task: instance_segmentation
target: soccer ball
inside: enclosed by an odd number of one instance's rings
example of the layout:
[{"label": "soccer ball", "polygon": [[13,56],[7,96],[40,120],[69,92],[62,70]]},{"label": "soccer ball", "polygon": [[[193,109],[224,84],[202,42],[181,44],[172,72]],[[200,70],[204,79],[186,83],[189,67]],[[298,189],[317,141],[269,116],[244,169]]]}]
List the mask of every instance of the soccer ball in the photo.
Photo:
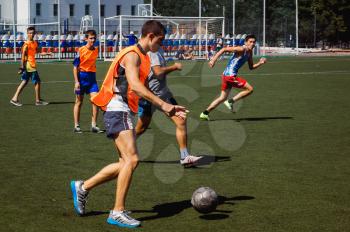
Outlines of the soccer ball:
[{"label": "soccer ball", "polygon": [[215,210],[218,204],[218,197],[214,190],[208,187],[201,187],[194,191],[194,192],[192,196],[191,203],[195,210],[196,210],[201,213],[209,213]]}]

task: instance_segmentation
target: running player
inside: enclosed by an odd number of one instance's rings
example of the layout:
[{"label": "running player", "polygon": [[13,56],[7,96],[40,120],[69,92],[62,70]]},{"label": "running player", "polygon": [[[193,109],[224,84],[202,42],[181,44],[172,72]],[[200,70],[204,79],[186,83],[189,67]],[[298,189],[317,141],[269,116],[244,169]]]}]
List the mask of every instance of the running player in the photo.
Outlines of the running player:
[{"label": "running player", "polygon": [[153,20],[149,20],[142,26],[142,36],[137,45],[126,48],[121,51],[114,60],[109,69],[100,91],[97,95],[92,98],[93,103],[99,106],[105,111],[104,116],[107,137],[112,139],[116,148],[119,153],[119,161],[108,165],[101,170],[95,175],[84,181],[71,181],[71,188],[73,195],[74,206],[76,211],[79,215],[84,215],[86,202],[88,193],[95,187],[108,181],[117,179],[115,202],[114,208],[110,212],[107,223],[122,227],[134,228],[140,225],[141,222],[129,216],[129,212],[125,210],[125,202],[128,190],[131,183],[132,175],[138,164],[138,153],[136,145],[136,138],[133,123],[134,114],[137,113],[139,96],[148,100],[165,112],[169,117],[176,116],[185,121],[186,115],[186,107],[173,105],[165,102],[148,90],[145,86],[151,67],[150,59],[146,52],[150,51],[154,52],[158,50],[165,35],[165,28],[160,22]]},{"label": "running player", "polygon": [[[246,80],[241,77],[237,76],[239,69],[243,66],[246,61],[248,61],[249,68],[252,70],[257,68],[266,62],[266,58],[261,58],[258,63],[254,64],[253,61],[253,54],[252,52],[255,46],[256,42],[256,37],[253,35],[248,35],[245,39],[245,44],[242,46],[227,47],[223,48],[210,60],[209,64],[210,68],[214,67],[217,60],[223,53],[228,52],[234,53],[233,54],[229,61],[227,66],[222,75],[221,94],[209,105],[207,109],[200,114],[200,119],[205,120],[209,120],[209,113],[214,109],[220,104],[224,102],[225,106],[232,111],[234,111],[233,104],[239,100],[251,94],[253,90],[253,88]],[[243,89],[231,99],[226,100],[229,94],[232,87]]]},{"label": "running player", "polygon": [[[73,65],[74,65],[73,72],[75,82],[74,91],[76,96],[75,103],[73,110],[74,120],[74,133],[82,133],[80,126],[80,112],[84,97],[84,94],[90,94],[91,97],[95,96],[99,90],[98,85],[96,81],[96,61],[98,54],[98,49],[94,45],[96,38],[96,32],[93,30],[88,30],[85,34],[85,38],[87,42],[85,46],[82,46],[79,50],[74,60]],[[91,131],[94,133],[100,133],[102,132],[97,125],[98,109],[96,105],[92,103]]]},{"label": "running player", "polygon": [[[150,90],[156,95],[169,104],[178,105],[167,85],[167,74],[177,70],[182,70],[182,63],[176,63],[172,65],[167,67],[165,59],[163,55],[163,50],[161,49],[156,52],[149,52],[148,55],[150,56],[152,71],[152,75],[148,79],[148,85]],[[179,118],[175,116],[170,117],[176,127],[176,136],[177,140],[180,150],[180,163],[185,166],[190,166],[196,163],[202,157],[197,157],[189,154],[187,147],[187,130],[186,121]],[[148,101],[144,99],[140,99],[139,103],[138,114],[139,117],[137,123],[135,130],[136,130],[136,136],[139,136],[145,132],[149,125],[156,107]]]},{"label": "running player", "polygon": [[[42,106],[50,104],[41,99],[41,80],[38,73],[37,69],[35,55],[39,50],[38,43],[34,39],[36,32],[34,27],[27,27],[27,40],[24,44],[22,48],[22,55],[20,69],[18,73],[21,74],[21,80],[22,80],[10,102],[12,105],[20,107],[24,104],[19,102],[19,96],[27,84],[30,78],[34,84],[35,94],[35,106]],[[38,54],[43,55],[53,55],[50,53],[43,52]]]}]

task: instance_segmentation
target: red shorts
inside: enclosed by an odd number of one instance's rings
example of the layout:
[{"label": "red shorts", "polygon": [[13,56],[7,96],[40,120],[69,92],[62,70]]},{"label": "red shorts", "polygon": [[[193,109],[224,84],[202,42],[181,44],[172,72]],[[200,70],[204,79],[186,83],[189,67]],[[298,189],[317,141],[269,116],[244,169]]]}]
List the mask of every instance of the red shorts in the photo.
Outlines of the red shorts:
[{"label": "red shorts", "polygon": [[240,77],[232,76],[226,76],[222,75],[222,82],[221,89],[224,90],[231,89],[232,87],[239,88],[243,88],[247,82],[246,80]]}]

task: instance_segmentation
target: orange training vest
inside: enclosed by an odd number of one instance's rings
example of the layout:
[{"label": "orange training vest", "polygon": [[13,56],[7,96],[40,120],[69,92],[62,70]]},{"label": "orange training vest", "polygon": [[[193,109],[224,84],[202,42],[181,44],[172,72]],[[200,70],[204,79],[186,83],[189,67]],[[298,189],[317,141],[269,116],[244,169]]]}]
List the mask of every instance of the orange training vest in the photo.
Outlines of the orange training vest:
[{"label": "orange training vest", "polygon": [[[151,66],[150,58],[147,54],[143,54],[136,45],[135,46],[131,46],[121,50],[112,63],[107,73],[101,88],[97,95],[93,96],[91,100],[94,104],[98,106],[105,112],[108,104],[111,100],[114,94],[114,77],[117,78],[117,71],[121,61],[126,54],[130,52],[136,52],[139,56],[141,60],[141,64],[139,68],[139,79],[144,85],[146,81],[150,72]],[[135,94],[130,88],[130,86],[128,86],[127,94],[128,104],[129,107],[132,112],[137,113],[138,109],[138,102],[140,97]]]},{"label": "orange training vest", "polygon": [[96,61],[98,54],[98,50],[95,46],[95,49],[93,50],[88,49],[86,46],[84,46],[79,49],[80,63],[79,67],[79,71],[84,72],[96,72]]},{"label": "orange training vest", "polygon": [[36,64],[35,55],[36,54],[38,45],[37,42],[33,41],[26,41],[23,46],[23,50],[26,46],[27,48],[27,60],[25,61],[29,62],[30,66],[34,68],[36,68]]}]

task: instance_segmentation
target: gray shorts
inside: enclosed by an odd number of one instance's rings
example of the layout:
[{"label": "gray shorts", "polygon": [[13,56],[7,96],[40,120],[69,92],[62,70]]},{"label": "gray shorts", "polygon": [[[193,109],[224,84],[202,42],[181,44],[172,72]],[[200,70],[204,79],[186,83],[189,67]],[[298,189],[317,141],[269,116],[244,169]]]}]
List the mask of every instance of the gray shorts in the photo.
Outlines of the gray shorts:
[{"label": "gray shorts", "polygon": [[104,122],[106,131],[106,135],[108,138],[115,139],[119,132],[126,130],[133,130],[134,128],[134,116],[133,114],[129,112],[119,111],[108,111],[104,113]]}]

